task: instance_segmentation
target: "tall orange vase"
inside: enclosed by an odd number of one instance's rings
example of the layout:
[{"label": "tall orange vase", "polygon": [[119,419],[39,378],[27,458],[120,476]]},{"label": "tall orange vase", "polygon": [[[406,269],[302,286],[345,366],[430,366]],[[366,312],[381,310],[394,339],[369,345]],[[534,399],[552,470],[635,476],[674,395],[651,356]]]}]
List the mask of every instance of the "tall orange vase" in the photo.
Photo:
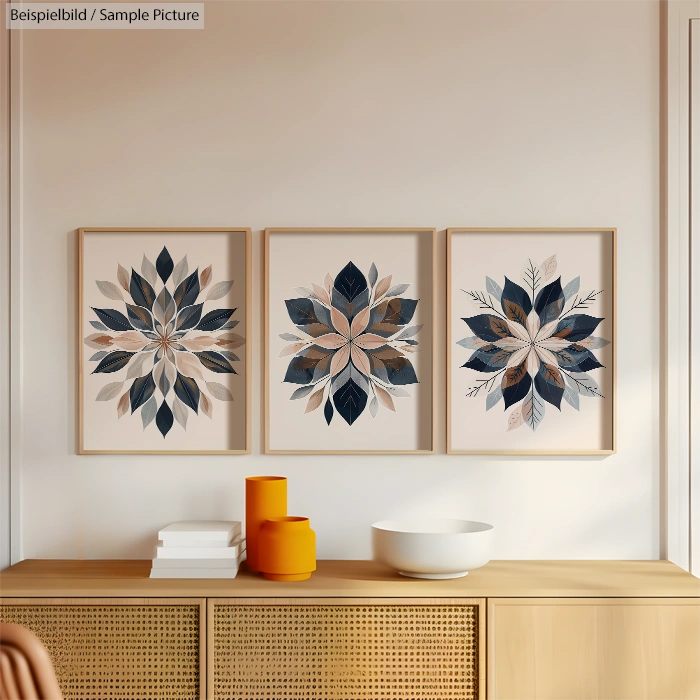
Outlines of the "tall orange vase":
[{"label": "tall orange vase", "polygon": [[246,478],[246,547],[248,568],[255,572],[259,571],[259,533],[261,525],[271,518],[285,517],[287,513],[287,477],[271,476],[254,476]]}]

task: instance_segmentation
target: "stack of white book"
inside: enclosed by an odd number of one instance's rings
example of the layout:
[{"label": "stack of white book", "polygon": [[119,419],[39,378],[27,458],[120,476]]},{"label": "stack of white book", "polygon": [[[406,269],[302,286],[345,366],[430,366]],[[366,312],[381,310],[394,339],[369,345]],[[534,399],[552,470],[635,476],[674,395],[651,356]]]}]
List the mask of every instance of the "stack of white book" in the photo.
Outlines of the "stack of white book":
[{"label": "stack of white book", "polygon": [[209,521],[187,521],[172,524],[162,529],[158,534],[161,544],[156,547],[155,557],[152,561],[151,578],[235,578],[240,564],[245,556],[245,539],[241,536],[241,522]]}]

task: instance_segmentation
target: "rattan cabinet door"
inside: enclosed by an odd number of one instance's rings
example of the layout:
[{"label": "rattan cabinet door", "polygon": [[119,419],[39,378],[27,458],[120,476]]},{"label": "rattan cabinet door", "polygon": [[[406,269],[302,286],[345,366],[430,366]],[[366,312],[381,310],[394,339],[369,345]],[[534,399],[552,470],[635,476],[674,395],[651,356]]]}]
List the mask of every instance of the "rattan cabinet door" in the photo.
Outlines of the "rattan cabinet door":
[{"label": "rattan cabinet door", "polygon": [[203,676],[205,604],[203,599],[6,599],[0,604],[0,621],[22,625],[35,633],[48,649],[65,700],[193,700],[204,697],[205,680]]},{"label": "rattan cabinet door", "polygon": [[482,697],[484,670],[482,647],[484,599],[208,599],[207,659],[208,697],[218,700],[468,700]]}]

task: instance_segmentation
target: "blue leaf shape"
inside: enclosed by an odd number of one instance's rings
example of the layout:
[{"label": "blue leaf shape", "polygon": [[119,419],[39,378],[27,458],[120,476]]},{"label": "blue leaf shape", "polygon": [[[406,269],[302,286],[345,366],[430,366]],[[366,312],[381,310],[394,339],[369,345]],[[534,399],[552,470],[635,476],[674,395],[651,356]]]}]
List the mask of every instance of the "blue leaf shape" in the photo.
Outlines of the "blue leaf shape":
[{"label": "blue leaf shape", "polygon": [[201,364],[206,368],[217,373],[231,373],[236,374],[234,369],[226,358],[219,353],[212,351],[203,351],[194,353],[198,358]]},{"label": "blue leaf shape", "polygon": [[150,312],[143,307],[138,305],[126,304],[128,317],[132,326],[137,329],[143,331],[148,331],[153,329],[153,320]]},{"label": "blue leaf shape", "polygon": [[553,335],[571,342],[577,342],[590,336],[604,319],[595,317],[585,314],[574,314],[564,318],[559,322]]},{"label": "blue leaf shape", "polygon": [[487,276],[486,279],[486,291],[492,296],[500,303],[503,291],[499,285],[491,278]]},{"label": "blue leaf shape", "polygon": [[351,302],[361,293],[368,288],[366,279],[360,270],[350,261],[337,275],[334,282],[334,288],[344,296],[347,301]]},{"label": "blue leaf shape", "polygon": [[333,394],[333,402],[337,411],[349,425],[352,425],[355,421],[362,413],[366,407],[368,395],[351,377],[347,382],[337,388]]},{"label": "blue leaf shape", "polygon": [[117,331],[123,331],[132,330],[132,326],[127,317],[120,312],[113,309],[100,309],[93,307],[91,307],[100,319],[109,329]]},{"label": "blue leaf shape", "polygon": [[220,329],[237,309],[219,309],[211,311],[204,316],[196,327],[197,330],[208,331],[208,332]]},{"label": "blue leaf shape", "polygon": [[132,384],[129,392],[130,396],[131,413],[147,402],[155,392],[156,386],[151,372],[142,377],[136,378]]},{"label": "blue leaf shape", "polygon": [[572,345],[562,350],[553,351],[553,354],[557,359],[559,366],[573,372],[586,372],[603,366],[591,351],[586,348],[577,348]]},{"label": "blue leaf shape", "polygon": [[183,280],[177,287],[173,296],[178,309],[193,305],[196,301],[200,291],[199,273],[198,269]]},{"label": "blue leaf shape", "polygon": [[181,401],[192,409],[196,413],[198,413],[198,406],[200,398],[200,391],[195,380],[183,375],[178,372],[174,387],[176,395]]},{"label": "blue leaf shape", "polygon": [[172,427],[174,420],[173,414],[165,399],[156,413],[156,425],[165,439],[165,437]]},{"label": "blue leaf shape", "polygon": [[174,263],[166,247],[164,246],[156,261],[156,269],[160,277],[164,284],[170,276],[174,268]]},{"label": "blue leaf shape", "polygon": [[197,304],[199,305],[188,306],[184,307],[179,313],[177,320],[176,327],[177,330],[182,331],[189,330],[195,327],[200,322],[203,304]]},{"label": "blue leaf shape", "polygon": [[489,342],[495,342],[503,338],[512,336],[507,324],[504,320],[496,316],[489,314],[481,314],[479,315],[462,319],[479,339]]},{"label": "blue leaf shape", "polygon": [[90,325],[94,328],[99,331],[107,331],[108,329],[105,325],[97,321],[90,321]]},{"label": "blue leaf shape", "polygon": [[504,286],[501,297],[501,306],[504,314],[509,320],[520,323],[525,326],[527,322],[527,317],[532,309],[532,301],[528,293],[524,288],[510,280],[506,276]]},{"label": "blue leaf shape", "polygon": [[326,421],[329,426],[334,414],[334,409],[329,396],[326,401],[324,407],[324,416]]},{"label": "blue leaf shape", "polygon": [[116,351],[110,353],[102,359],[98,365],[92,373],[113,373],[125,367],[136,353],[133,353],[125,351]]},{"label": "blue leaf shape", "polygon": [[110,351],[99,351],[91,356],[88,361],[98,361],[102,359],[108,355]]},{"label": "blue leaf shape", "polygon": [[558,279],[544,286],[537,295],[534,308],[540,319],[540,324],[544,325],[558,318],[563,308],[564,302],[564,296],[561,284],[560,276]]},{"label": "blue leaf shape", "polygon": [[531,389],[532,381],[524,362],[507,370],[501,384],[505,406],[506,409],[525,398]]},{"label": "blue leaf shape", "polygon": [[504,367],[514,351],[505,350],[493,345],[477,349],[466,363],[461,366],[481,372],[489,373],[498,371]]},{"label": "blue leaf shape", "polygon": [[576,277],[566,285],[563,289],[563,294],[567,302],[571,298],[578,293],[580,286],[580,277]]},{"label": "blue leaf shape", "polygon": [[565,384],[560,372],[555,368],[542,362],[536,375],[534,381],[535,388],[540,397],[547,402],[561,410],[561,401],[563,397],[565,389]]},{"label": "blue leaf shape", "polygon": [[148,281],[142,277],[132,268],[132,271],[129,291],[133,299],[136,304],[145,308],[151,310],[156,297],[155,291]]}]

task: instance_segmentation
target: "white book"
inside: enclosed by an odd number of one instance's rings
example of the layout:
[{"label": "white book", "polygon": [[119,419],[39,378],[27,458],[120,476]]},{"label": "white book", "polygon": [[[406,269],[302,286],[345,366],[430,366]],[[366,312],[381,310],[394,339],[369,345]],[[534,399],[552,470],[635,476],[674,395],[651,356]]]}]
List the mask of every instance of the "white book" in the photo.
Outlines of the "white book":
[{"label": "white book", "polygon": [[164,547],[189,547],[198,546],[213,547],[217,546],[226,547],[235,538],[241,535],[241,521],[185,521],[171,524],[159,531],[158,537],[162,542]]},{"label": "white book", "polygon": [[155,552],[155,557],[159,559],[181,560],[190,559],[216,559],[229,560],[237,558],[245,548],[242,541],[239,537],[235,542],[228,546],[204,547],[195,546],[189,547],[161,546],[157,546]]},{"label": "white book", "polygon": [[151,569],[150,578],[155,579],[205,579],[210,578],[214,579],[225,578],[235,578],[239,569],[237,568],[221,568],[217,569],[209,568],[183,568],[161,569]]},{"label": "white book", "polygon": [[208,579],[235,578],[238,571],[239,565],[245,557],[244,551],[234,560],[230,561],[230,566],[226,568],[210,568],[206,567],[196,568],[152,568],[150,574],[150,578],[166,579]]},{"label": "white book", "polygon": [[[232,565],[230,558],[159,558],[152,559],[152,567],[158,569],[187,568],[230,568]],[[245,539],[238,539],[239,554],[245,551]]]}]

